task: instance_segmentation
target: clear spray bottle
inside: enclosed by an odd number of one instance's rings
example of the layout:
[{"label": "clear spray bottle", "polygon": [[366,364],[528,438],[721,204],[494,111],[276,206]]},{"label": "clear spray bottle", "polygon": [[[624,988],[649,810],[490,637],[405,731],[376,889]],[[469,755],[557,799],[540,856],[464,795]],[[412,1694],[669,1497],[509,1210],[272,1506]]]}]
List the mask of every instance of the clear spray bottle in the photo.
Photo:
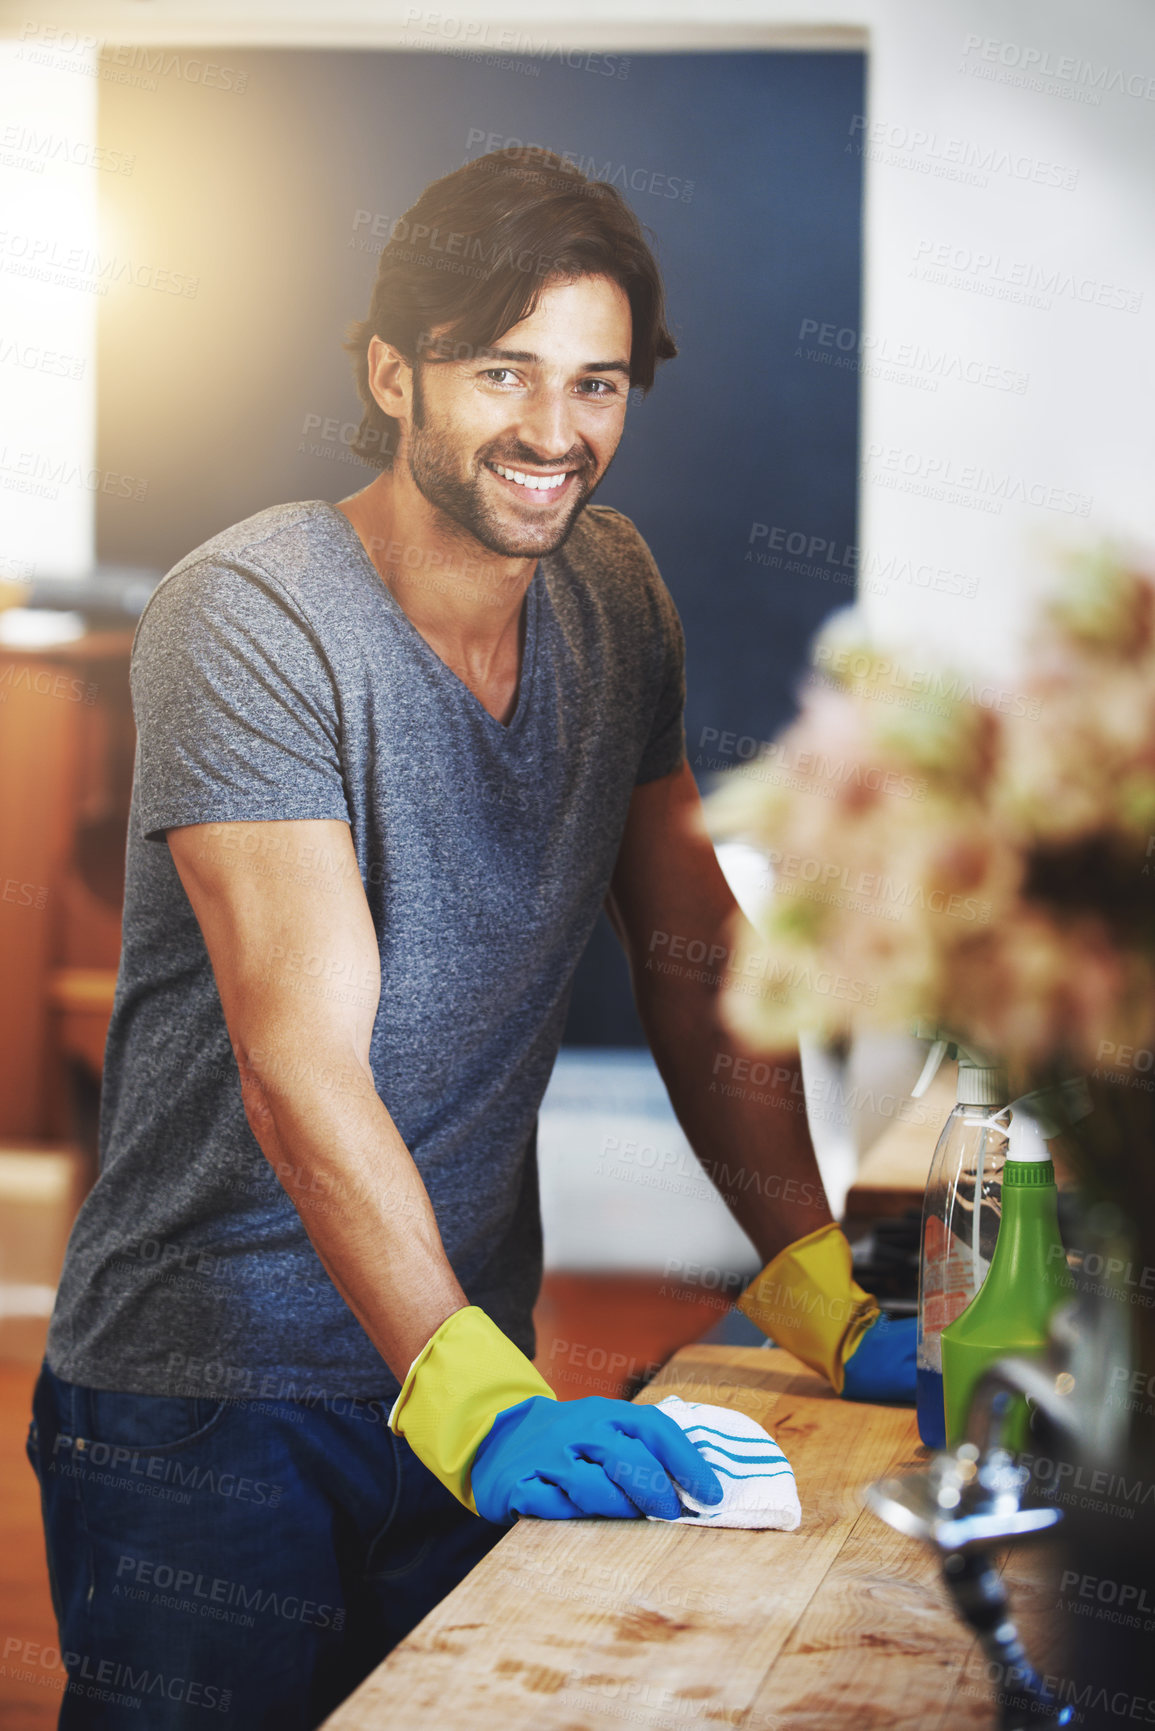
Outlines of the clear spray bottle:
[{"label": "clear spray bottle", "polygon": [[926,1184],[921,1229],[916,1375],[918,1428],[921,1440],[929,1448],[944,1449],[946,1436],[942,1364],[942,1330],[965,1311],[983,1284],[993,1256],[1000,1224],[1002,1173],[1008,1150],[1008,1083],[1004,1072],[993,1059],[941,1038],[934,1043],[913,1094],[924,1094],[945,1055],[958,1055],[958,1100],[939,1137]]}]

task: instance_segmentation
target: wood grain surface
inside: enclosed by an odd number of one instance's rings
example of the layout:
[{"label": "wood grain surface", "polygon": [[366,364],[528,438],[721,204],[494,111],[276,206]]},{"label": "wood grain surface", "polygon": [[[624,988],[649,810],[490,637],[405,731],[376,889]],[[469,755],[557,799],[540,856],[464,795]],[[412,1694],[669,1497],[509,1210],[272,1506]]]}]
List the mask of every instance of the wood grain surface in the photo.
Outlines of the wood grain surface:
[{"label": "wood grain surface", "polygon": [[[741,1410],[761,1422],[783,1447],[795,1470],[804,1518],[794,1533],[689,1528],[645,1521],[522,1521],[325,1723],[325,1731],[454,1731],[578,1731],[615,1724],[659,1731],[736,1726],[748,1731],[824,1731],[837,1726],[942,1731],[994,1725],[991,1688],[973,1642],[950,1608],[928,1550],[892,1532],[861,1506],[861,1487],[884,1474],[913,1469],[923,1458],[911,1410],[844,1403],[785,1351],[699,1346],[682,1349],[638,1398],[653,1403],[671,1393]],[[1011,1587],[1028,1605],[1025,1635],[1047,1594],[1038,1584],[1040,1552],[1014,1552]]]}]

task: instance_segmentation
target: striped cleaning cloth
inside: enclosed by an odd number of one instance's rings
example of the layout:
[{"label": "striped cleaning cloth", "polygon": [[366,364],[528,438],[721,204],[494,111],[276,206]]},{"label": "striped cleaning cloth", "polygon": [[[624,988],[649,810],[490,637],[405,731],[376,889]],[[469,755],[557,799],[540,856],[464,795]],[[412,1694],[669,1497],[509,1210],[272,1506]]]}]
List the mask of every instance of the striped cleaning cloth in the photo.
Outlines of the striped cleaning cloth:
[{"label": "striped cleaning cloth", "polygon": [[761,1425],[743,1413],[709,1404],[686,1401],[671,1395],[658,1403],[659,1410],[666,1411],[691,1439],[724,1486],[723,1502],[711,1506],[695,1500],[679,1485],[675,1485],[684,1507],[678,1523],[730,1527],[794,1530],[801,1524],[801,1511],[794,1474],[783,1452]]}]

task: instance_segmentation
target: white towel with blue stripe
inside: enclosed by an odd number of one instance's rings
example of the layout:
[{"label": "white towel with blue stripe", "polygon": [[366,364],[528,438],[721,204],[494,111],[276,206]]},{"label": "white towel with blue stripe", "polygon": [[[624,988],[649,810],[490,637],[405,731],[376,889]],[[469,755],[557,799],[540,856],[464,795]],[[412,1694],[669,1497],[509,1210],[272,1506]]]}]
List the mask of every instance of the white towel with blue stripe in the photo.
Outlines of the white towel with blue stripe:
[{"label": "white towel with blue stripe", "polygon": [[676,1523],[725,1527],[795,1530],[802,1520],[794,1474],[783,1452],[761,1425],[743,1413],[714,1405],[685,1401],[674,1395],[657,1402],[659,1409],[669,1414],[691,1439],[724,1486],[723,1502],[709,1506],[693,1498],[679,1485],[675,1485],[684,1508]]}]

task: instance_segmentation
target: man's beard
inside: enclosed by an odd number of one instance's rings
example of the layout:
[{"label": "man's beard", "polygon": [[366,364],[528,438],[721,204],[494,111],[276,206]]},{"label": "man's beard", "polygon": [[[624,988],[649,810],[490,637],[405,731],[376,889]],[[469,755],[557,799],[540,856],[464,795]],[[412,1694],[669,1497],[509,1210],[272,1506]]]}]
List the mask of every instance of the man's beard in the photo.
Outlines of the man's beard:
[{"label": "man's beard", "polygon": [[[566,542],[581,511],[602,479],[590,483],[593,465],[586,449],[568,456],[563,464],[554,464],[554,472],[563,467],[577,471],[573,479],[574,499],[565,513],[540,521],[511,522],[496,500],[486,496],[486,484],[481,473],[462,478],[456,467],[456,451],[447,433],[427,429],[419,367],[414,372],[413,419],[404,454],[413,483],[425,499],[492,553],[505,557],[536,557],[554,552]],[[494,447],[478,453],[481,461],[498,462],[509,468],[546,466],[520,446],[511,451]]]}]

